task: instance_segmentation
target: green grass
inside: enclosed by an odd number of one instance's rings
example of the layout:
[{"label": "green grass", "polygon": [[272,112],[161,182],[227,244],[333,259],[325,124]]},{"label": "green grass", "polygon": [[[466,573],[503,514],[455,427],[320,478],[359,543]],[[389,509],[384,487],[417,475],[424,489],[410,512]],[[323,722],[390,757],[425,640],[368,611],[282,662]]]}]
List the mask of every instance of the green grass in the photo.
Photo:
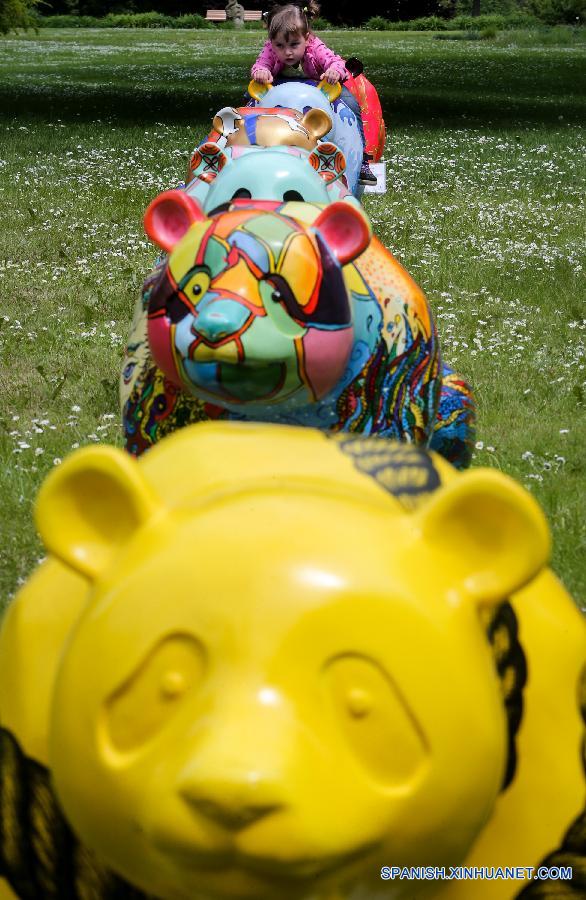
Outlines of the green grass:
[{"label": "green grass", "polygon": [[[476,464],[498,466],[534,492],[548,514],[554,537],[553,566],[580,603],[586,602],[584,495],[585,478],[584,341],[586,326],[583,291],[585,44],[557,45],[526,33],[499,35],[495,41],[436,41],[431,34],[336,31],[325,36],[341,54],[361,57],[382,98],[390,134],[386,155],[390,187],[387,195],[365,200],[377,233],[425,289],[436,312],[446,358],[474,381],[480,410]],[[1,523],[0,606],[43,554],[31,520],[33,500],[44,475],[75,446],[98,441],[121,442],[116,382],[137,289],[156,255],[142,234],[141,216],[150,198],[182,178],[190,149],[206,134],[213,112],[228,103],[237,105],[261,37],[257,32],[149,31],[49,31],[0,39],[0,115],[4,138],[0,156],[0,385],[0,515]]]}]

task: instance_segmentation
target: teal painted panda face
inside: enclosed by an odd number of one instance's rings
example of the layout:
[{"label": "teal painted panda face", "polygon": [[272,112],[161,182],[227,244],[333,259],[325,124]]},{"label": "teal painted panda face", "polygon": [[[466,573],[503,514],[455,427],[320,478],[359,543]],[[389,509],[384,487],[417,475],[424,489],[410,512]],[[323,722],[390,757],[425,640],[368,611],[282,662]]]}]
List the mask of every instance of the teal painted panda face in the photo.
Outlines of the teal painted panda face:
[{"label": "teal painted panda face", "polygon": [[201,202],[206,212],[216,211],[235,200],[252,198],[280,202],[300,201],[324,204],[331,203],[344,188],[335,181],[336,189],[334,196],[328,184],[311,165],[308,152],[298,149],[292,152],[287,148],[248,148],[234,147],[226,150],[228,160],[211,183],[196,178],[187,186],[187,193]]}]

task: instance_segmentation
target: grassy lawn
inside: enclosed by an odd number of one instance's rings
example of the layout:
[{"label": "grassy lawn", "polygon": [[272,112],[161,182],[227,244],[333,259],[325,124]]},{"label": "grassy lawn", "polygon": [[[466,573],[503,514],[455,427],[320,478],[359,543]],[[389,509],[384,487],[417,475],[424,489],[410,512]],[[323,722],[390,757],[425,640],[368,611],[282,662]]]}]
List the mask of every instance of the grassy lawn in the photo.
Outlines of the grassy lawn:
[{"label": "grassy lawn", "polygon": [[[581,605],[586,604],[585,446],[584,173],[585,166],[586,44],[577,39],[558,44],[525,35],[502,35],[495,42],[434,40],[430,34],[335,31],[324,36],[342,55],[359,55],[381,95],[390,132],[387,150],[389,193],[364,201],[377,233],[425,289],[437,315],[445,356],[475,383],[480,413],[475,464],[495,466],[515,477],[535,494],[548,514],[554,537],[553,566]],[[120,443],[117,383],[123,345],[137,291],[156,254],[143,235],[140,218],[151,197],[181,180],[190,150],[206,133],[215,110],[238,103],[263,34],[252,31],[52,31],[0,38],[0,121],[4,138],[0,152],[0,528],[0,608],[42,554],[31,519],[34,497],[45,474],[75,447],[98,441]]]}]

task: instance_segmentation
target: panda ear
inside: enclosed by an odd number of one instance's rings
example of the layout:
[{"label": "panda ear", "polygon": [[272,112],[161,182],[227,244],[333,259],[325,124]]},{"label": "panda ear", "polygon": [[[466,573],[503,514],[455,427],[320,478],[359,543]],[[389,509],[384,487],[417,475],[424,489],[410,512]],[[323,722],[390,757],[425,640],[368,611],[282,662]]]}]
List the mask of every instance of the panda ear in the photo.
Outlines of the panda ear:
[{"label": "panda ear", "polygon": [[268,91],[272,85],[265,83],[260,83],[253,79],[249,82],[247,90],[249,95],[256,101],[261,101],[264,96]]},{"label": "panda ear", "polygon": [[479,602],[491,603],[500,601],[529,582],[547,562],[550,549],[549,529],[542,511],[530,494],[512,480],[498,472],[488,469],[478,469],[460,475],[436,492],[417,515],[424,539],[438,552],[438,566],[449,564],[455,573],[454,587],[462,589]]},{"label": "panda ear", "polygon": [[311,109],[303,115],[301,123],[315,139],[319,139],[332,129],[332,121],[330,116],[323,110],[316,107]]},{"label": "panda ear", "polygon": [[144,216],[144,225],[147,235],[160,247],[167,252],[171,251],[175,245],[184,235],[193,223],[205,219],[205,214],[199,203],[194,198],[179,190],[171,190],[158,195],[149,205]]},{"label": "panda ear", "polygon": [[326,97],[332,104],[341,94],[342,85],[338,82],[332,84],[322,79],[318,84],[317,87]]},{"label": "panda ear", "polygon": [[214,130],[220,135],[224,137],[228,137],[238,131],[244,120],[242,115],[238,110],[233,107],[224,107],[215,114],[212,124]]},{"label": "panda ear", "polygon": [[74,570],[91,579],[96,578],[114,556],[132,537],[137,529],[162,509],[162,505],[144,478],[136,461],[127,454],[114,448],[104,446],[83,449],[72,455],[47,478],[38,495],[36,510],[37,527],[48,551]]},{"label": "panda ear", "polygon": [[319,231],[330,249],[341,265],[345,265],[358,257],[369,245],[372,235],[369,222],[363,213],[350,204],[342,202],[336,202],[325,207],[313,224],[313,229]]}]

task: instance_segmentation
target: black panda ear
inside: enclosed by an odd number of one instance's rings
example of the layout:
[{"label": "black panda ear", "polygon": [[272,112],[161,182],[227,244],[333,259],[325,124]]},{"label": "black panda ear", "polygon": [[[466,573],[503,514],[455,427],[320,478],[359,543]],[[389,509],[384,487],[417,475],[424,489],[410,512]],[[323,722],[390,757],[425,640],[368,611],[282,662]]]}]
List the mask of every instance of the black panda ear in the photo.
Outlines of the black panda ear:
[{"label": "black panda ear", "polygon": [[351,57],[345,60],[345,68],[353,77],[357,77],[362,74],[364,70],[364,66],[361,60],[356,57]]},{"label": "black panda ear", "polygon": [[143,476],[138,463],[126,453],[111,447],[83,448],[70,457],[50,475],[41,488],[37,501],[36,514],[37,527],[48,551],[74,570],[91,579],[96,578],[107,566],[112,558],[132,537],[138,528],[163,509],[161,503]]}]

